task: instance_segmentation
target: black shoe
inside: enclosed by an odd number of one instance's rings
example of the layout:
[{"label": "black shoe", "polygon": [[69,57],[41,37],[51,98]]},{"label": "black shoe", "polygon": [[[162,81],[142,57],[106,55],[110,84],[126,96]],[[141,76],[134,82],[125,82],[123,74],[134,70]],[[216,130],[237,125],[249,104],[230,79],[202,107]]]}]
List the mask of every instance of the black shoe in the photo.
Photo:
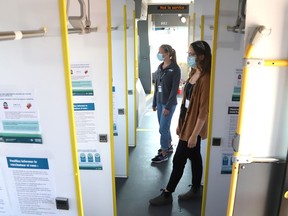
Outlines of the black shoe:
[{"label": "black shoe", "polygon": [[156,206],[171,205],[173,201],[173,198],[171,193],[169,192],[165,192],[165,190],[164,189],[160,189],[162,190],[162,193],[158,196],[154,198],[149,200],[150,204]]},{"label": "black shoe", "polygon": [[168,155],[163,155],[162,153],[158,155],[151,159],[152,162],[155,163],[160,163],[164,162],[168,160]]},{"label": "black shoe", "polygon": [[189,191],[185,193],[178,195],[178,200],[184,201],[189,200],[197,196],[199,196],[200,192],[200,187],[197,187],[189,185],[189,187],[191,187]]},{"label": "black shoe", "polygon": [[[173,145],[170,145],[166,151],[168,153],[173,153],[174,149],[173,150]],[[158,149],[158,156],[163,150],[162,149]]]}]

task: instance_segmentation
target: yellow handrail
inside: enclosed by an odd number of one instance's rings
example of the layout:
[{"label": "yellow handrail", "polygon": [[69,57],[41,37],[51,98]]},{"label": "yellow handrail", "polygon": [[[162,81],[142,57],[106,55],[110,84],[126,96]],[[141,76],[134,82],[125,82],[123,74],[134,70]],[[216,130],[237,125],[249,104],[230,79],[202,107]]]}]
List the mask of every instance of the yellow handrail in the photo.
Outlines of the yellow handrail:
[{"label": "yellow handrail", "polygon": [[134,104],[134,141],[135,147],[137,144],[136,134],[137,122],[137,114],[136,109],[137,111],[136,102],[136,98],[137,100],[136,93],[136,82],[139,77],[138,72],[138,39],[137,41],[138,36],[137,32],[138,32],[136,16],[136,13],[134,9],[133,14],[133,18],[134,36],[134,75],[133,86]]},{"label": "yellow handrail", "polygon": [[196,13],[193,13],[193,34],[192,41],[195,41],[195,37],[196,25]]},{"label": "yellow handrail", "polygon": [[126,5],[124,5],[123,10],[124,18],[123,23],[124,21],[124,75],[125,79],[124,83],[125,87],[124,86],[125,102],[125,115],[126,125],[125,131],[126,143],[125,147],[126,155],[126,175],[128,178],[129,174],[129,156],[128,139],[129,141],[128,134],[128,125],[129,127],[128,114],[129,109],[128,106],[128,75],[127,56],[127,10]]},{"label": "yellow handrail", "polygon": [[276,66],[283,67],[281,66],[287,67],[288,65],[288,60],[264,60],[264,66]]},{"label": "yellow handrail", "polygon": [[[242,119],[243,115],[244,103],[246,97],[246,93],[247,77],[247,67],[245,67],[243,68],[242,77],[241,90],[240,94],[241,98],[240,102],[239,109],[238,119],[236,132],[239,134],[241,134],[242,128]],[[250,44],[248,44],[244,56],[245,59],[250,58],[252,53],[254,49],[254,45]]]},{"label": "yellow handrail", "polygon": [[72,94],[72,85],[70,73],[70,63],[69,52],[68,37],[68,33],[66,15],[66,8],[65,1],[59,0],[59,7],[60,19],[61,33],[62,45],[63,59],[65,79],[66,90],[66,94],[68,107],[68,116],[69,124],[70,138],[72,151],[73,165],[74,175],[76,194],[76,199],[78,211],[78,216],[83,216],[84,214],[83,206],[82,201],[82,193],[81,188],[80,175],[78,157],[77,147],[76,130],[74,115],[73,101]]},{"label": "yellow handrail", "polygon": [[[234,162],[232,166],[232,172],[230,185],[230,189],[228,201],[227,212],[227,216],[232,216],[233,214],[235,199],[235,197],[237,185],[238,176],[239,164],[238,162]],[[246,66],[243,69],[242,77],[241,92],[240,94],[241,96],[239,111],[237,126],[236,130],[237,134],[241,134],[242,130],[242,120],[244,111],[244,106],[246,95],[247,75],[248,70]],[[250,44],[248,44],[244,55],[244,58],[250,58],[254,48],[254,45]],[[238,148],[238,152],[234,152],[234,157],[240,156],[239,155],[239,150]]]},{"label": "yellow handrail", "polygon": [[210,147],[212,132],[213,109],[214,93],[215,70],[216,66],[216,53],[217,49],[218,31],[219,14],[220,0],[216,0],[215,7],[215,12],[214,27],[215,25],[213,39],[212,60],[211,70],[210,87],[210,91],[209,106],[208,127],[208,134],[206,152],[206,156],[204,180],[203,194],[201,212],[201,216],[205,216],[208,186],[208,182],[210,155],[211,147]]},{"label": "yellow handrail", "polygon": [[205,25],[205,18],[203,14],[201,17],[201,35],[200,39],[203,40],[204,40]]},{"label": "yellow handrail", "polygon": [[[111,0],[107,0],[106,2],[107,8],[107,24],[108,38],[107,36],[108,44],[108,81],[109,101],[109,113],[113,113],[113,109],[112,88],[112,44],[111,19]],[[114,148],[114,141],[113,130],[114,132],[113,125],[113,116],[112,118],[110,114],[110,132],[109,136],[110,138],[111,158],[111,171],[112,177],[111,175],[112,181],[112,189],[113,207],[114,216],[118,215],[117,214],[116,192],[115,173],[115,162],[114,157],[115,159]]]}]

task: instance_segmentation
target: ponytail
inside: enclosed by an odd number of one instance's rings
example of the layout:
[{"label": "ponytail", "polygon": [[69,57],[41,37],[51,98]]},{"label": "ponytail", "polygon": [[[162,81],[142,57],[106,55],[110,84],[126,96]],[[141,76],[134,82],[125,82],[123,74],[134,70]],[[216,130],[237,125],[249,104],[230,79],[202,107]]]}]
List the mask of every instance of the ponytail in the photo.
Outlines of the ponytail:
[{"label": "ponytail", "polygon": [[172,51],[170,56],[172,61],[175,62],[177,62],[176,56],[176,52],[175,49],[172,48]]}]

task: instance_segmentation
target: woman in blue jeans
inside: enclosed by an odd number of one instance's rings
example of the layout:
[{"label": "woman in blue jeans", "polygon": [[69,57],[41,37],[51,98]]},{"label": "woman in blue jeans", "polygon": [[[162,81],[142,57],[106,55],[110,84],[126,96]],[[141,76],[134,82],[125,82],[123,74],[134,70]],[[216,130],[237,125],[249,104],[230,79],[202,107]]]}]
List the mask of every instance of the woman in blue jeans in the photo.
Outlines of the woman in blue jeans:
[{"label": "woman in blue jeans", "polygon": [[161,146],[156,155],[151,161],[155,163],[160,163],[168,160],[168,152],[174,151],[171,143],[172,139],[170,130],[171,120],[175,110],[177,103],[177,94],[179,86],[181,74],[180,69],[176,61],[176,52],[170,45],[164,44],[159,47],[159,51],[157,55],[158,60],[163,62],[159,66],[156,72],[155,87],[152,108],[155,112],[157,109],[158,123],[159,121],[160,144]]},{"label": "woman in blue jeans", "polygon": [[191,68],[191,72],[185,84],[183,97],[181,107],[178,125],[176,131],[179,136],[179,141],[173,160],[173,169],[168,183],[165,189],[162,189],[162,193],[158,196],[150,200],[150,204],[158,206],[163,205],[172,204],[173,199],[172,194],[175,190],[183,174],[187,159],[191,159],[192,175],[192,188],[186,193],[178,195],[178,200],[187,200],[199,193],[202,175],[202,159],[200,149],[201,139],[207,139],[209,102],[210,82],[211,58],[212,58],[210,46],[204,41],[194,41],[189,47],[188,63]]}]

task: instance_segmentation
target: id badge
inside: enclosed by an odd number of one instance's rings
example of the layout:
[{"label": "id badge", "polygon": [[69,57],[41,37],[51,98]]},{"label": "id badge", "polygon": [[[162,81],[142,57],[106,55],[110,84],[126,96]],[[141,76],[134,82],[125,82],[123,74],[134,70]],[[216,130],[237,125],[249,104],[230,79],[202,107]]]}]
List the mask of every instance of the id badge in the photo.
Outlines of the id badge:
[{"label": "id badge", "polygon": [[185,108],[187,108],[187,110],[189,106],[190,100],[186,99],[185,104]]},{"label": "id badge", "polygon": [[158,92],[161,93],[162,91],[162,86],[160,84],[158,87]]}]

